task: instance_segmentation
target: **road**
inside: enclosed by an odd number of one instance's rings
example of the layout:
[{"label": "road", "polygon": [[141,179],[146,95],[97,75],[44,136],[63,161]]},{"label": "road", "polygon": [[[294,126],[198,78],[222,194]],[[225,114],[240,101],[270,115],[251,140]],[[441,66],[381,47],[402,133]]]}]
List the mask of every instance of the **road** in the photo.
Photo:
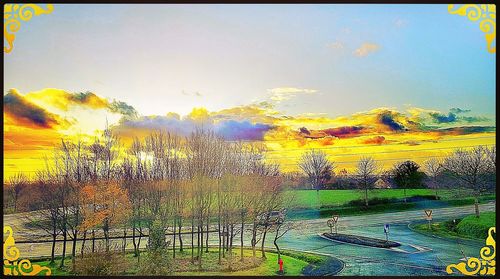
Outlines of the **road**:
[{"label": "road", "polygon": [[[355,234],[384,239],[383,224],[390,223],[389,239],[403,243],[403,252],[393,251],[369,247],[365,247],[335,242],[322,238],[317,234],[330,231],[326,224],[327,218],[298,221],[296,228],[289,231],[283,238],[279,240],[280,248],[291,249],[331,255],[345,262],[346,266],[340,275],[445,275],[444,270],[446,265],[459,262],[463,255],[477,257],[484,242],[468,240],[447,240],[428,236],[417,233],[408,228],[408,223],[423,221],[425,214],[423,210],[415,210],[402,212],[345,217],[340,216],[338,224],[338,232]],[[440,208],[433,209],[434,221],[463,217],[474,213],[473,205],[469,206]],[[22,215],[4,215],[4,225],[11,225],[14,229],[15,238],[25,239],[29,238],[34,239],[30,235],[41,235],[42,232],[22,230]],[[24,244],[16,244],[21,252],[21,257],[34,257],[50,255],[50,243]],[[495,211],[495,202],[480,205],[481,212],[488,211]],[[273,235],[269,235],[266,241],[266,247],[273,247],[272,242]],[[217,244],[216,233],[210,235],[210,244]],[[190,237],[186,234],[183,238],[185,246],[190,246]],[[55,253],[60,254],[62,244],[58,242]],[[424,247],[424,252],[413,249],[409,246]],[[132,249],[132,240],[127,240],[127,247]],[[114,241],[117,247],[121,247],[122,241]],[[142,239],[141,247],[147,243],[147,239]],[[235,243],[239,245],[239,238],[235,238]],[[244,238],[250,240],[249,235]],[[71,251],[70,244],[67,251]],[[245,241],[245,246],[250,244]],[[78,249],[81,244],[77,244]]]}]

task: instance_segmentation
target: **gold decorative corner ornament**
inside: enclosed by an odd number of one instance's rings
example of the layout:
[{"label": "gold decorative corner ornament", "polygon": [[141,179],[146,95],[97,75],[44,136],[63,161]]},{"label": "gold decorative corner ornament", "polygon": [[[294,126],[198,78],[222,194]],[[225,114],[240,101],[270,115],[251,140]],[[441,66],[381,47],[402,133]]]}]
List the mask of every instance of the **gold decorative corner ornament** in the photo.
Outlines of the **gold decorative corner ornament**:
[{"label": "gold decorative corner ornament", "polygon": [[[481,259],[476,258],[472,257],[468,258],[466,262],[462,262],[457,264],[451,264],[446,267],[446,272],[449,274],[453,273],[453,268],[465,275],[495,275],[496,262],[495,261],[496,248],[495,239],[492,234],[497,232],[496,231],[495,227],[491,227],[488,231],[488,236],[486,240],[486,245],[480,251],[480,255]],[[471,270],[467,269],[470,268]]]},{"label": "gold decorative corner ornament", "polygon": [[21,21],[30,21],[34,14],[36,16],[43,14],[50,14],[54,8],[52,4],[47,4],[45,9],[38,4],[4,4],[4,45],[6,41],[9,46],[4,46],[4,53],[10,53],[13,48],[13,43],[15,39],[15,33],[19,30],[21,25]]},{"label": "gold decorative corner ornament", "polygon": [[20,253],[19,249],[15,245],[15,241],[13,235],[13,229],[9,226],[4,226],[4,235],[8,235],[4,242],[3,249],[3,275],[15,275],[13,276],[21,275],[42,275],[43,271],[45,276],[51,275],[51,270],[49,267],[45,267],[38,265],[33,265],[29,260],[25,259],[18,261],[19,256],[20,258]]},{"label": "gold decorative corner ornament", "polygon": [[[461,6],[454,10],[455,5],[451,4],[448,7],[448,12],[451,14],[456,14],[462,16],[467,16],[468,19],[472,21],[479,21],[479,26],[481,31],[485,34],[485,38],[487,42],[487,46],[488,52],[492,53],[496,53],[496,4],[466,4]],[[495,40],[495,45],[492,44]]]}]

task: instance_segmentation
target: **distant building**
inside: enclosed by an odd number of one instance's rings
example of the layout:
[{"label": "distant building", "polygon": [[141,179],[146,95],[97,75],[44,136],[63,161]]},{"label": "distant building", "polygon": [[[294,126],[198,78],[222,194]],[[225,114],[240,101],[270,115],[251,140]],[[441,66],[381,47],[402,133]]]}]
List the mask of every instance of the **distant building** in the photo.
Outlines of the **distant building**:
[{"label": "distant building", "polygon": [[381,178],[380,178],[374,183],[374,187],[378,189],[388,189],[392,188],[390,183],[385,180]]}]

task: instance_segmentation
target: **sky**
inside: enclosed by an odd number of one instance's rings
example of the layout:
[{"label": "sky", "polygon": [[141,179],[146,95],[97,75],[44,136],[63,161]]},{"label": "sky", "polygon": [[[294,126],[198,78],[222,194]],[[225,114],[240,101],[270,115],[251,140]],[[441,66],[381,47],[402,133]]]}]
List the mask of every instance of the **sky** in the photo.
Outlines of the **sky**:
[{"label": "sky", "polygon": [[302,151],[312,148],[323,148],[340,167],[352,168],[359,156],[370,154],[388,166],[400,159],[439,156],[457,147],[494,143],[496,134],[495,111],[495,55],[487,51],[486,42],[478,24],[448,12],[447,5],[118,5],[97,5],[55,4],[52,14],[37,16],[22,25],[16,35],[13,52],[4,55],[4,170],[11,174],[20,171],[32,172],[44,167],[42,156],[63,137],[95,134],[108,121],[125,142],[133,135],[147,133],[152,129],[163,129],[186,135],[200,120],[228,139],[264,142],[270,150],[270,157],[280,162],[285,169],[293,170]]}]

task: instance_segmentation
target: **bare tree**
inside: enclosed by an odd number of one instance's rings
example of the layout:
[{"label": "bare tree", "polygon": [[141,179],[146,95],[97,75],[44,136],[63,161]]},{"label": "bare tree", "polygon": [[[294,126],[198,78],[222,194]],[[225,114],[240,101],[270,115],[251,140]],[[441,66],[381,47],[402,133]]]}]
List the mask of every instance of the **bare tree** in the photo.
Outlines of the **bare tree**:
[{"label": "bare tree", "polygon": [[438,179],[439,175],[442,173],[443,169],[442,161],[436,158],[432,158],[424,162],[424,164],[425,170],[428,176],[431,180],[431,186],[435,191],[435,197],[436,201],[439,197],[438,196],[438,190],[439,186]]},{"label": "bare tree", "polygon": [[366,207],[368,207],[368,191],[373,188],[375,182],[377,177],[377,173],[379,168],[376,161],[371,157],[363,157],[358,161],[355,173],[356,177],[358,181],[358,185],[364,190],[365,194],[364,198]]},{"label": "bare tree", "polygon": [[299,166],[302,170],[309,178],[311,185],[312,189],[318,190],[322,187],[325,182],[324,180],[325,174],[329,174],[333,171],[334,167],[333,163],[328,160],[326,153],[320,150],[316,150],[312,150],[304,153],[300,159]]},{"label": "bare tree", "polygon": [[491,167],[490,159],[488,157],[487,147],[482,146],[478,146],[470,150],[458,149],[445,159],[443,165],[444,169],[450,172],[454,176],[463,182],[464,186],[472,191],[475,199],[475,213],[476,217],[480,217],[479,206],[479,198],[481,194],[487,190],[488,175],[490,171]]}]

